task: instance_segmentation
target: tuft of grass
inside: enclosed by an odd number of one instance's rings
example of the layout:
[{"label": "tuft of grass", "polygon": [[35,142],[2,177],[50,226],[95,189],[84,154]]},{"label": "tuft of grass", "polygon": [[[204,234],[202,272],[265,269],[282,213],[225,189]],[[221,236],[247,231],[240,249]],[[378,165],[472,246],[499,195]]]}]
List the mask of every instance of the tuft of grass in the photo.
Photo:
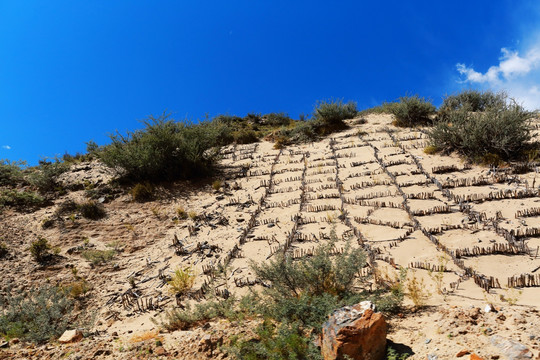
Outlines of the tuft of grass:
[{"label": "tuft of grass", "polygon": [[437,153],[441,151],[435,146],[431,145],[428,146],[426,146],[423,151],[424,151],[425,154],[432,155]]},{"label": "tuft of grass", "polygon": [[416,95],[412,96],[399,97],[399,102],[386,105],[386,107],[396,118],[394,125],[401,127],[411,127],[430,124],[432,121],[430,116],[435,114],[436,110],[435,106],[430,101]]},{"label": "tuft of grass", "polygon": [[189,211],[187,214],[190,219],[194,221],[198,219],[198,215],[197,212],[193,211]]},{"label": "tuft of grass", "polygon": [[134,201],[141,202],[152,200],[154,196],[154,187],[151,183],[147,182],[142,182],[144,183],[136,183],[130,191],[130,193]]},{"label": "tuft of grass", "polygon": [[178,207],[176,211],[177,215],[179,219],[183,219],[184,220],[188,218],[188,214],[183,207]]},{"label": "tuft of grass", "polygon": [[9,252],[9,251],[8,247],[6,243],[0,239],[0,258],[2,258],[6,256]]},{"label": "tuft of grass", "polygon": [[188,293],[193,287],[194,283],[196,279],[196,276],[193,270],[189,267],[182,269],[176,269],[171,279],[168,283],[170,287],[172,293],[177,294],[184,295]]},{"label": "tuft of grass", "polygon": [[215,180],[212,184],[212,187],[215,191],[219,191],[223,185],[223,181],[219,180]]},{"label": "tuft of grass", "polygon": [[85,218],[93,220],[98,220],[106,216],[106,212],[105,209],[103,205],[94,201],[88,201],[84,203],[79,205],[78,208],[82,216]]}]

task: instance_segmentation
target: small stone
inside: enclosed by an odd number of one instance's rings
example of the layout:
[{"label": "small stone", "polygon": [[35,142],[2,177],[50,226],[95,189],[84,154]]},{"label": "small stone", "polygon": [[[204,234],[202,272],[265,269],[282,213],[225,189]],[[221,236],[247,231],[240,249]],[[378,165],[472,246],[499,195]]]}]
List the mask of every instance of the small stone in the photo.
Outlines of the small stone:
[{"label": "small stone", "polygon": [[425,340],[425,344],[428,344],[432,341],[430,340],[432,339],[428,338],[426,339]]},{"label": "small stone", "polygon": [[484,309],[485,314],[486,313],[490,313],[489,312],[493,311],[492,305],[488,304],[487,304]]},{"label": "small stone", "polygon": [[456,358],[457,357],[459,358],[464,356],[471,353],[470,352],[470,351],[465,349],[463,350],[462,350],[456,354]]},{"label": "small stone", "polygon": [[80,341],[83,337],[83,335],[81,331],[77,330],[66,330],[58,340],[59,343],[70,343]]},{"label": "small stone", "polygon": [[21,341],[17,338],[14,338],[10,340],[10,344],[12,345],[17,344]]},{"label": "small stone", "polygon": [[427,356],[427,360],[438,360],[438,356],[434,354],[428,354]]}]

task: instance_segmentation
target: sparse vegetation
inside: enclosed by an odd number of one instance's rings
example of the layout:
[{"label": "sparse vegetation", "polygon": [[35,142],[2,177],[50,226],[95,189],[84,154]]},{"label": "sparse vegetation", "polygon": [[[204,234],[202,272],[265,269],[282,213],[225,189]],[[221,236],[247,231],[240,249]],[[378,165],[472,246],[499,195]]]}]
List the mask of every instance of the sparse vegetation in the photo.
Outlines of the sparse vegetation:
[{"label": "sparse vegetation", "polygon": [[219,180],[215,180],[212,184],[212,186],[213,190],[218,191],[220,190],[223,184],[223,182],[222,181],[218,179]]},{"label": "sparse vegetation", "polygon": [[456,151],[471,161],[482,163],[497,163],[501,160],[506,161],[518,159],[526,156],[527,151],[536,145],[531,143],[532,138],[530,121],[533,115],[514,102],[497,107],[489,108],[483,112],[472,112],[465,108],[447,113],[443,120],[439,120],[429,132],[429,136],[432,146],[446,153]]},{"label": "sparse vegetation", "polygon": [[158,182],[164,180],[187,179],[208,174],[213,167],[218,154],[217,147],[223,144],[230,135],[226,125],[220,121],[202,122],[197,125],[184,122],[174,122],[167,113],[157,117],[150,116],[147,120],[143,121],[144,129],[130,132],[125,135],[117,133],[111,136],[112,143],[98,150],[94,150],[101,161],[108,166],[118,171],[121,176],[130,180]]},{"label": "sparse vegetation", "polygon": [[334,128],[339,129],[344,127],[343,120],[352,119],[358,114],[357,106],[355,102],[351,102],[345,103],[341,100],[324,100],[318,102],[314,110],[313,117],[315,122],[320,122],[328,128]]},{"label": "sparse vegetation", "polygon": [[194,221],[198,219],[198,215],[197,212],[193,211],[189,211],[187,214],[190,219]]},{"label": "sparse vegetation", "polygon": [[504,92],[495,93],[491,91],[487,91],[483,92],[475,90],[466,90],[456,94],[446,96],[439,110],[439,115],[443,117],[451,111],[462,110],[473,112],[481,112],[495,108],[501,108],[505,106],[507,102],[507,96]]},{"label": "sparse vegetation", "polygon": [[183,207],[178,207],[176,211],[178,218],[184,220],[188,218],[188,214]]},{"label": "sparse vegetation", "polygon": [[402,127],[411,127],[430,124],[432,121],[431,116],[435,114],[436,110],[435,106],[430,101],[416,95],[412,96],[399,97],[399,102],[383,105],[388,111],[394,115],[396,119],[394,125]]},{"label": "sparse vegetation", "polygon": [[104,206],[101,204],[94,201],[88,201],[79,205],[79,210],[82,216],[85,218],[93,220],[98,220],[106,216],[106,212]]},{"label": "sparse vegetation", "polygon": [[12,162],[8,160],[0,160],[0,186],[15,186],[20,183],[24,181],[24,176],[23,172],[21,168],[22,166],[27,165],[23,162]]},{"label": "sparse vegetation", "polygon": [[88,249],[82,251],[81,256],[95,266],[102,265],[112,260],[116,256],[116,251],[112,249],[108,250],[102,250]]},{"label": "sparse vegetation", "polygon": [[189,267],[182,269],[176,269],[171,279],[168,283],[171,288],[171,291],[176,294],[184,295],[191,290],[195,282],[196,276],[193,270]]},{"label": "sparse vegetation", "polygon": [[47,239],[41,237],[31,243],[30,250],[31,255],[35,261],[39,263],[43,263],[50,255],[49,251],[51,248],[50,244],[49,244]]},{"label": "sparse vegetation", "polygon": [[408,278],[406,286],[407,290],[407,294],[412,301],[416,308],[420,308],[424,307],[431,294],[427,290],[423,279],[418,279],[414,273]]},{"label": "sparse vegetation", "polygon": [[39,161],[39,166],[29,169],[30,173],[27,177],[29,183],[36,188],[42,193],[46,193],[62,189],[57,182],[58,177],[65,172],[69,170],[70,165],[66,163],[62,162],[58,159],[51,161],[45,159]]},{"label": "sparse vegetation", "polygon": [[73,321],[72,314],[74,308],[74,304],[72,300],[68,298],[62,290],[56,287],[47,285],[39,288],[33,288],[26,292],[15,293],[8,291],[8,295],[0,295],[0,306],[2,311],[0,318],[0,334],[7,338],[18,338],[28,340],[37,343],[42,343],[58,337],[62,334]]},{"label": "sparse vegetation", "polygon": [[136,183],[130,191],[130,193],[134,201],[141,202],[152,200],[154,196],[154,187],[151,183],[147,182],[142,182],[144,183]]},{"label": "sparse vegetation", "polygon": [[0,207],[6,206],[10,206],[22,210],[27,210],[36,208],[45,205],[45,199],[36,193],[31,191],[11,189],[0,189]]}]

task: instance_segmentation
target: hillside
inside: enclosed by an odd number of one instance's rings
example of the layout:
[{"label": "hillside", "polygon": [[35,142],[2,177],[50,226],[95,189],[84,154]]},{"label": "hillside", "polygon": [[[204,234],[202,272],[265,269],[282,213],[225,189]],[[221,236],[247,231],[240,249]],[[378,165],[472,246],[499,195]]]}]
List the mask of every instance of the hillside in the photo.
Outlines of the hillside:
[{"label": "hillside", "polygon": [[[154,200],[134,202],[128,188],[110,182],[114,175],[97,161],[76,164],[59,178],[66,191],[47,206],[26,213],[7,208],[0,214],[0,235],[9,252],[0,262],[2,292],[21,291],[43,283],[64,286],[75,283],[84,284],[77,301],[81,321],[95,316],[89,335],[80,343],[61,345],[54,342],[39,346],[18,342],[0,350],[0,358],[150,358],[157,357],[185,359],[221,358],[226,356],[216,348],[234,335],[250,336],[260,318],[231,322],[218,318],[184,331],[159,332],[159,323],[168,309],[204,301],[211,297],[241,296],[261,287],[251,265],[270,261],[282,252],[296,258],[310,256],[319,245],[329,241],[334,230],[338,238],[333,251],[339,253],[347,244],[364,249],[369,261],[362,274],[371,276],[373,288],[389,286],[399,281],[400,268],[408,268],[406,284],[418,283],[419,296],[407,296],[402,310],[389,316],[389,340],[410,348],[414,354],[408,359],[425,359],[428,354],[436,354],[439,359],[448,359],[465,349],[491,360],[502,354],[490,337],[494,334],[520,342],[540,357],[540,256],[540,199],[535,162],[508,165],[496,169],[467,163],[456,155],[425,154],[426,134],[423,128],[400,128],[392,125],[392,115],[373,114],[347,121],[348,128],[314,143],[289,145],[277,150],[269,141],[223,147],[221,151],[219,179],[175,182],[157,186]],[[177,302],[166,281],[176,270],[189,268],[197,275],[190,298]],[[85,218],[68,206],[70,201],[83,204],[90,196],[104,205],[105,217],[95,220]],[[36,263],[27,249],[41,236],[57,251],[46,264]],[[226,275],[214,280],[215,270],[226,264]],[[488,303],[497,311],[483,312]],[[415,289],[405,286],[406,295]]]}]

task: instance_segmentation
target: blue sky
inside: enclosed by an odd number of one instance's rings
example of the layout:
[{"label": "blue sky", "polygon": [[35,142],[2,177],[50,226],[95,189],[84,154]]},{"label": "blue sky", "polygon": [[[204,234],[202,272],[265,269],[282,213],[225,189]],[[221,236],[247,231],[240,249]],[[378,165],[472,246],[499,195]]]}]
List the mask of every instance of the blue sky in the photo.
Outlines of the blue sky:
[{"label": "blue sky", "polygon": [[540,108],[540,22],[540,6],[534,1],[290,1],[172,1],[100,0],[84,1],[0,0],[0,159],[25,160],[34,165],[41,157],[86,151],[85,141],[92,140],[105,145],[108,133],[136,129],[147,115],[171,111],[176,119],[195,120],[224,113],[244,115],[248,112],[287,111],[292,117],[311,112],[316,101],[332,97],[357,101],[360,108],[367,108],[406,94],[417,94],[431,98],[438,106],[443,95],[464,88],[506,90],[530,108]]}]

